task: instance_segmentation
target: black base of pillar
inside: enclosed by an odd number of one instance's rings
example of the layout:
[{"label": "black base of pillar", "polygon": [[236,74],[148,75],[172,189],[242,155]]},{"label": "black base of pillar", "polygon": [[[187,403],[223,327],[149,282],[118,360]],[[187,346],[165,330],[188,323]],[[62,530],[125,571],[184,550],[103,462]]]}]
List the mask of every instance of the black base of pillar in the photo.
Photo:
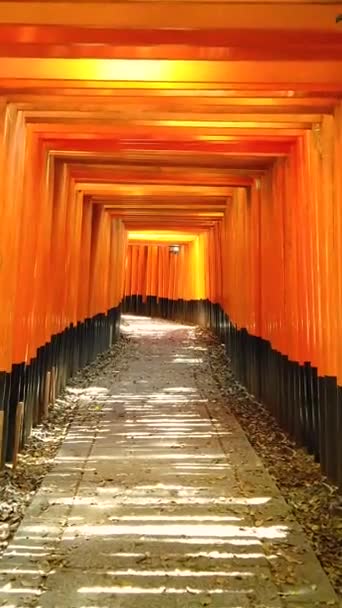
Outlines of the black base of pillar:
[{"label": "black base of pillar", "polygon": [[142,296],[134,295],[125,298],[122,309],[124,313],[168,319],[176,321],[198,324],[209,327],[210,305],[208,301],[199,301],[169,300],[165,298],[158,298],[154,296],[148,296],[143,299]]},{"label": "black base of pillar", "polygon": [[268,341],[251,335],[244,329],[237,329],[227,317],[223,323],[212,322],[212,328],[224,343],[234,372],[238,380],[260,401],[265,404],[285,431],[300,445],[304,445],[320,464],[323,472],[330,480],[342,488],[342,387],[338,386],[336,377],[318,377],[316,368],[307,362],[303,365],[290,360],[284,355],[273,349]]},{"label": "black base of pillar", "polygon": [[0,372],[0,467],[6,462],[12,462],[13,455],[17,407],[19,402],[24,401],[24,416],[19,447],[23,447],[29,438],[32,428],[41,422],[44,413],[43,409],[48,371],[55,379],[55,391],[56,397],[65,386],[69,378],[82,368],[95,359],[97,355],[109,349],[118,338],[120,333],[120,307],[111,309],[107,314],[100,314],[74,326],[72,325],[59,334],[52,336],[51,341],[38,349],[36,357],[27,364],[22,363],[13,365],[11,373]]}]

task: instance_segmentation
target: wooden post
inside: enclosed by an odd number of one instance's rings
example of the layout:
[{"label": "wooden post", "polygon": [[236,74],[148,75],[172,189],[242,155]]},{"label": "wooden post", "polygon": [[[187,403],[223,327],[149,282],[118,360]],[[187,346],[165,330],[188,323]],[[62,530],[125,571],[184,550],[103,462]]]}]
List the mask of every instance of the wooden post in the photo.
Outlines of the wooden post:
[{"label": "wooden post", "polygon": [[17,459],[20,447],[20,441],[23,421],[24,413],[24,402],[18,402],[16,413],[15,428],[14,446],[13,451],[13,469],[15,469],[17,464]]},{"label": "wooden post", "polygon": [[3,439],[4,419],[4,412],[2,409],[0,412],[0,468],[1,468],[3,461]]},{"label": "wooden post", "polygon": [[50,384],[51,388],[50,397],[51,404],[54,405],[56,397],[56,370],[55,366],[53,366],[51,372],[51,377]]},{"label": "wooden post", "polygon": [[51,387],[51,373],[49,370],[46,375],[44,390],[43,407],[43,416],[45,419],[48,415],[48,409],[50,401]]}]

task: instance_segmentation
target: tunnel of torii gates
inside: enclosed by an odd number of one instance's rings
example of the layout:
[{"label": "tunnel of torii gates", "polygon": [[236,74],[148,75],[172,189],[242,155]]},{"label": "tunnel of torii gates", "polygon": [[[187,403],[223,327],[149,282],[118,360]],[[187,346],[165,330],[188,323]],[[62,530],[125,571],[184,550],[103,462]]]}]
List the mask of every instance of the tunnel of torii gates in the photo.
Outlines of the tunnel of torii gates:
[{"label": "tunnel of torii gates", "polygon": [[342,24],[338,17],[342,7],[333,2],[251,0],[219,1],[215,0],[47,1],[0,2],[0,387],[2,464],[16,462],[17,454],[73,373],[108,348],[118,335],[121,309],[210,325],[225,344],[236,376],[256,397],[268,406],[285,430],[319,460],[323,471],[333,482],[342,483]]}]

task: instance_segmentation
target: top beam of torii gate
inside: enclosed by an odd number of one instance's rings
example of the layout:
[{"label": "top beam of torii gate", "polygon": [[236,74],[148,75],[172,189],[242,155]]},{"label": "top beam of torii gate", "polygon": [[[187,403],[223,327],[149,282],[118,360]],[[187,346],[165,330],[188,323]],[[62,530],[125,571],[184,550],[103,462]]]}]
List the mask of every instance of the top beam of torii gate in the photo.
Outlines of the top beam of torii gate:
[{"label": "top beam of torii gate", "polygon": [[25,24],[36,25],[43,24],[94,27],[147,29],[160,27],[202,29],[218,28],[241,29],[312,30],[338,31],[337,19],[341,12],[339,3],[334,2],[314,3],[310,0],[303,0],[299,3],[294,0],[280,1],[276,2],[270,1],[259,2],[255,0],[236,0],[232,3],[214,0],[199,0],[192,2],[185,0],[146,0],[113,2],[109,1],[99,1],[87,2],[80,0],[65,2],[54,1],[34,2],[23,0],[16,2],[0,2],[0,24]]}]

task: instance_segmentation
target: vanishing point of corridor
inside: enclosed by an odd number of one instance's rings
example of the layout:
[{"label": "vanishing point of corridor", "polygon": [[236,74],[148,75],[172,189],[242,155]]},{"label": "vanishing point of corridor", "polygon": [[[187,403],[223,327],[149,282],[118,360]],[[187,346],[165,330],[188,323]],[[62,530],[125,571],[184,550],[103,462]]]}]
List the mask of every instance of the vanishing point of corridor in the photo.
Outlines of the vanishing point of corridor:
[{"label": "vanishing point of corridor", "polygon": [[318,561],[279,491],[257,456],[221,394],[210,370],[208,348],[195,327],[140,317],[126,316],[121,325],[129,341],[120,357],[108,357],[97,365],[99,371],[95,381],[80,374],[68,385],[63,399],[78,399],[78,411],[52,466],[1,561],[0,605],[8,607],[79,608],[107,606],[113,608],[198,608],[205,605],[214,608],[306,608],[337,606],[337,599]]}]

